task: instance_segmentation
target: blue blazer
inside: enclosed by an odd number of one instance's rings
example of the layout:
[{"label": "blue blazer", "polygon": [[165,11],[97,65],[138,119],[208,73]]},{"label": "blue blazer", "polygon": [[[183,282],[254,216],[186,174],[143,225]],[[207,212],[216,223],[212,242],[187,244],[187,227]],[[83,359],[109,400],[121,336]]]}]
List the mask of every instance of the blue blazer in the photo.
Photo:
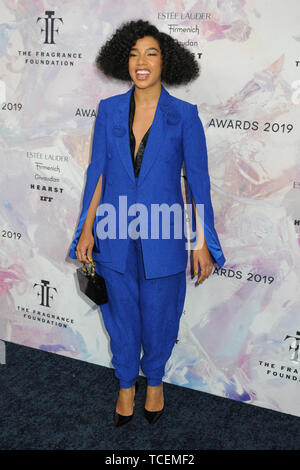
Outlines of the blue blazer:
[{"label": "blue blazer", "polygon": [[[144,266],[147,279],[171,275],[186,269],[188,257],[184,232],[184,204],[181,188],[181,168],[184,163],[187,180],[189,203],[192,204],[191,193],[196,204],[204,204],[204,213],[198,212],[204,231],[205,239],[213,261],[220,267],[224,265],[225,259],[214,225],[214,213],[211,201],[206,142],[203,126],[198,114],[197,106],[173,96],[161,84],[161,92],[145,150],[138,178],[135,177],[130,149],[129,130],[128,126],[130,99],[134,84],[127,92],[100,100],[97,116],[95,122],[91,161],[87,169],[87,177],[84,191],[82,209],[75,236],[68,256],[76,260],[75,251],[95,188],[102,173],[102,190],[99,208],[101,204],[110,203],[116,208],[116,238],[97,238],[96,227],[102,216],[97,213],[93,227],[94,244],[93,255],[94,260],[121,273],[125,272],[128,249],[129,237],[123,238],[119,237],[119,196],[127,196],[127,208],[136,203],[143,203],[151,215],[151,204],[180,204],[183,216],[182,220],[183,234],[181,238],[175,238],[172,234],[173,219],[171,222],[170,239],[152,238],[149,226],[149,238],[141,238]],[[127,227],[131,220],[137,217],[138,213],[134,216],[127,215]],[[192,210],[192,230],[196,228],[195,218]]]}]

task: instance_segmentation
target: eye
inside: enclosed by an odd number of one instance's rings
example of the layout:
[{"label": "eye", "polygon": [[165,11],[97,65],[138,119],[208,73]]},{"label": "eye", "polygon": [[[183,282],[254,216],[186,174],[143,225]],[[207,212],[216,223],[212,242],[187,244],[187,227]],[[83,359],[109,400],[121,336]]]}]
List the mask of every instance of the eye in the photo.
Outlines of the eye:
[{"label": "eye", "polygon": [[[156,56],[158,55],[154,53],[150,53],[146,55],[154,56]],[[130,53],[129,56],[136,56],[136,54],[132,53]]]}]

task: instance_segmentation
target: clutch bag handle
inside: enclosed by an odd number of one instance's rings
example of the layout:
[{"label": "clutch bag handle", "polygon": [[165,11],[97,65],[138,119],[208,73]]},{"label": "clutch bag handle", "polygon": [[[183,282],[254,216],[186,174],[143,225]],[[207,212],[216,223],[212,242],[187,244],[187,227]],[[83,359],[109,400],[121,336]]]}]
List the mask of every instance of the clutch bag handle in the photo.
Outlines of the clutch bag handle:
[{"label": "clutch bag handle", "polygon": [[82,272],[86,275],[89,276],[94,277],[96,272],[95,267],[95,261],[91,260],[93,261],[89,263],[83,263],[82,261],[83,266],[81,268]]}]

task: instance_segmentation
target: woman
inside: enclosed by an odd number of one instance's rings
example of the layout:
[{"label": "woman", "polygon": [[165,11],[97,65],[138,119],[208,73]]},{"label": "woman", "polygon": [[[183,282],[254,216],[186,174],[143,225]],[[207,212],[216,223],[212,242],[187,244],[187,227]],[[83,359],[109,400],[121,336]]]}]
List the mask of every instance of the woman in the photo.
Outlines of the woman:
[{"label": "woman", "polygon": [[[184,158],[191,198],[197,223],[197,243],[193,250],[194,274],[198,274],[197,286],[212,273],[213,261],[221,266],[226,262],[214,228],[204,131],[197,112],[197,106],[176,98],[167,92],[161,81],[172,85],[188,83],[199,75],[199,67],[192,54],[169,35],[162,33],[147,21],[139,20],[126,23],[120,27],[101,49],[96,60],[97,67],[109,76],[128,82],[131,78],[132,88],[126,93],[101,100],[95,125],[91,165],[89,166],[81,216],[69,256],[85,263],[93,259],[96,263],[96,271],[105,278],[109,302],[100,306],[106,328],[109,334],[115,372],[120,381],[120,390],[114,413],[115,426],[120,426],[130,421],[133,415],[134,400],[140,365],[147,379],[147,389],[144,413],[150,424],[156,422],[164,411],[163,378],[166,363],[176,342],[186,291],[186,272],[187,252],[183,244],[183,239],[168,238],[164,240],[129,233],[125,238],[100,236],[98,229],[100,225],[98,211],[107,203],[117,206],[117,196],[126,196],[133,205],[138,201],[143,202],[147,209],[156,203],[177,203],[181,209],[183,204],[180,188],[180,169]],[[204,205],[205,224],[201,224],[195,203]],[[124,211],[119,210],[117,217],[118,229],[127,216]],[[143,347],[143,356],[140,362],[141,346]],[[143,220],[141,216],[139,220],[141,228]]]}]

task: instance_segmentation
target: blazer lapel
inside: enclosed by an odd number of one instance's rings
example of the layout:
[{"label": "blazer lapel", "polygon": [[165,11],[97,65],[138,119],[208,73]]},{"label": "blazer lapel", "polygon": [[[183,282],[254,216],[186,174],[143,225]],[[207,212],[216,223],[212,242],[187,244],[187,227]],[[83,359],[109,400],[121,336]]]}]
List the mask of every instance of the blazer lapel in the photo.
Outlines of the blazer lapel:
[{"label": "blazer lapel", "polygon": [[161,92],[152,124],[149,134],[140,170],[139,177],[135,178],[130,148],[129,129],[129,111],[131,94],[136,86],[134,85],[125,93],[121,95],[115,110],[113,122],[113,133],[118,150],[119,156],[128,174],[132,181],[140,185],[153,164],[163,150],[163,145],[166,141],[166,137],[168,130],[169,124],[177,123],[179,117],[176,112],[172,112],[171,99],[170,94],[161,83]]}]

